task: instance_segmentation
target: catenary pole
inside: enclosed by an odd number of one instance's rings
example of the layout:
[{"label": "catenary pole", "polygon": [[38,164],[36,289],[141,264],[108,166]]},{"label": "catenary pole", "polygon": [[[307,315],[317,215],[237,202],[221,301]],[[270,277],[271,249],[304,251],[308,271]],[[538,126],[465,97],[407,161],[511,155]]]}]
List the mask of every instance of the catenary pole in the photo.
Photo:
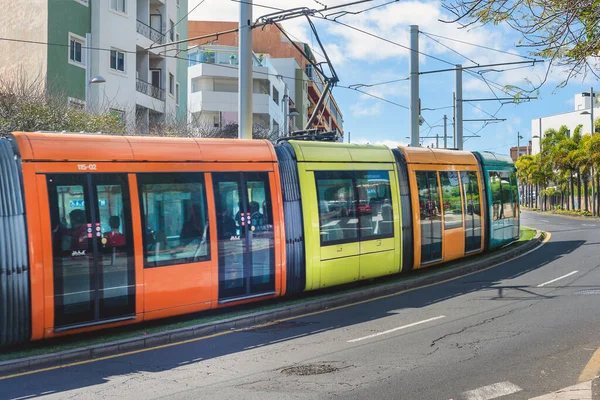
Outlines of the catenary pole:
[{"label": "catenary pole", "polygon": [[458,64],[456,66],[456,115],[455,119],[456,129],[456,144],[458,150],[463,150],[463,127],[462,90],[462,65]]},{"label": "catenary pole", "polygon": [[419,30],[418,25],[410,25],[410,51],[409,64],[410,86],[410,105],[409,109],[410,117],[411,147],[419,147],[419,116],[420,112],[419,107],[419,45],[418,40]]},{"label": "catenary pole", "polygon": [[444,115],[443,120],[445,121],[443,122],[444,128],[444,149],[448,148],[447,147],[447,115]]},{"label": "catenary pole", "polygon": [[239,116],[238,135],[239,139],[252,139],[252,76],[253,72],[252,65],[252,0],[240,2],[239,39],[238,91],[239,95],[238,102],[238,112]]}]

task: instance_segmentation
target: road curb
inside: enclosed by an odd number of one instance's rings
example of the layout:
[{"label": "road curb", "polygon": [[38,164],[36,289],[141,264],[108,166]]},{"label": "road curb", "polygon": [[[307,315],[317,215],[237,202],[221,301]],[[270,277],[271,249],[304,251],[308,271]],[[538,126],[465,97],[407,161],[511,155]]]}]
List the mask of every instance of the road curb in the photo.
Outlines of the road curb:
[{"label": "road curb", "polygon": [[279,320],[325,310],[355,302],[393,294],[397,292],[420,287],[480,270],[511,259],[529,251],[538,245],[543,239],[542,232],[538,230],[533,239],[511,249],[480,259],[464,263],[455,267],[433,272],[423,276],[410,277],[400,281],[366,288],[321,299],[307,301],[302,303],[225,319],[153,334],[53,353],[0,362],[0,378],[29,371],[86,361],[104,357],[116,357],[123,353],[170,344],[217,334],[232,330],[238,330],[266,323],[273,323]]}]

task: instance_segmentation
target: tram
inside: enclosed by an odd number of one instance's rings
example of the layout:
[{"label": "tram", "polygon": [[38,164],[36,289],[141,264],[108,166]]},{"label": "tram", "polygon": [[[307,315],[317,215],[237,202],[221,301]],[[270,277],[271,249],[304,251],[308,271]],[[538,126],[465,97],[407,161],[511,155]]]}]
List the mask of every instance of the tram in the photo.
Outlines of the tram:
[{"label": "tram", "polygon": [[0,342],[3,346],[136,323],[183,314],[259,301],[423,268],[501,247],[519,238],[519,207],[515,168],[510,158],[490,153],[403,147],[397,148],[291,139],[276,145],[260,140],[202,139],[17,132],[0,140]]}]

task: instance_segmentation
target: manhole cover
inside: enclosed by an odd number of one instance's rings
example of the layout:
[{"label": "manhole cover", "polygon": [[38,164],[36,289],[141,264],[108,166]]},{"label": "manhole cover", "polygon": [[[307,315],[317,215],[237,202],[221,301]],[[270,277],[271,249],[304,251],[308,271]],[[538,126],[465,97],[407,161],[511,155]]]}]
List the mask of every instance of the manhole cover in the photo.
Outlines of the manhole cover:
[{"label": "manhole cover", "polygon": [[588,290],[583,290],[577,291],[572,294],[576,295],[600,295],[600,289],[586,289]]},{"label": "manhole cover", "polygon": [[281,372],[285,374],[290,375],[304,376],[325,374],[334,372],[340,369],[330,364],[322,363],[324,364],[313,364],[301,365],[285,368]]}]

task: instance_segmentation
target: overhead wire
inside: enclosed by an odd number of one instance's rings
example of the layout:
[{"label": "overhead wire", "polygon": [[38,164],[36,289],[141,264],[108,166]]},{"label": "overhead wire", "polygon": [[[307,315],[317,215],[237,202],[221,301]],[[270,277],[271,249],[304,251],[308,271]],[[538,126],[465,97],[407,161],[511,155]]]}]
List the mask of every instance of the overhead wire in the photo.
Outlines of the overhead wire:
[{"label": "overhead wire", "polygon": [[[190,10],[189,9],[188,13],[184,16],[167,31],[163,34],[162,33],[162,38],[164,38],[180,23],[184,20],[187,19],[190,14],[206,1],[207,0],[200,0],[200,2]],[[154,39],[153,42],[150,47],[157,43]]]},{"label": "overhead wire", "polygon": [[427,37],[431,40],[439,44],[449,50],[462,57],[476,65],[479,66],[480,64],[463,54],[440,42],[439,40],[435,39],[427,34],[423,32],[419,32]]},{"label": "overhead wire", "polygon": [[530,60],[535,60],[535,58],[530,57],[512,53],[510,52],[501,50],[486,46],[468,42],[444,36],[426,32],[420,32],[429,36],[437,37],[443,39],[473,46],[504,54],[505,54]]}]

